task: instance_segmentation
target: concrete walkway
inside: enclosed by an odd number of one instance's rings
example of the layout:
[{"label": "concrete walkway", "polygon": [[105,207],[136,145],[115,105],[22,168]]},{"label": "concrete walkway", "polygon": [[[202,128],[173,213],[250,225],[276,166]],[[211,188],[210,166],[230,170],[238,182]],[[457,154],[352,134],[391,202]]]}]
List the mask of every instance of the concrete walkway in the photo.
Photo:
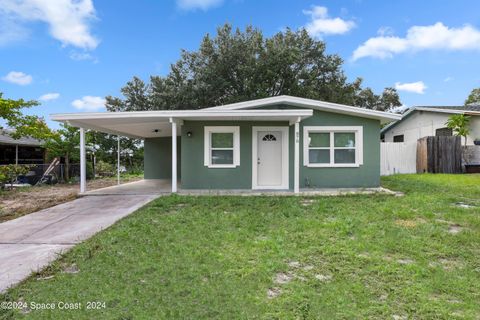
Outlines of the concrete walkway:
[{"label": "concrete walkway", "polygon": [[9,287],[16,284],[29,276],[32,272],[40,270],[56,259],[59,253],[65,252],[76,244],[88,238],[138,209],[158,196],[158,194],[148,194],[143,195],[109,195],[87,196],[15,219],[0,224],[0,292],[4,292]]}]

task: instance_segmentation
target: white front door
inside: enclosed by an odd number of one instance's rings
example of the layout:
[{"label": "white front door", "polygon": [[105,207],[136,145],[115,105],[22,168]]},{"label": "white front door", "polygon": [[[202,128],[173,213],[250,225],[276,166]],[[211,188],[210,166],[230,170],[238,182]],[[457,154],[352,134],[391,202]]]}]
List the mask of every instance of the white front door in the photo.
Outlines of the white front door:
[{"label": "white front door", "polygon": [[253,144],[253,164],[252,169],[254,170],[253,175],[253,183],[252,185],[254,189],[288,189],[288,127],[254,127]]},{"label": "white front door", "polygon": [[258,186],[266,187],[273,186],[282,186],[282,132],[278,131],[259,131],[257,137],[257,145],[258,149],[257,158],[257,168]]}]

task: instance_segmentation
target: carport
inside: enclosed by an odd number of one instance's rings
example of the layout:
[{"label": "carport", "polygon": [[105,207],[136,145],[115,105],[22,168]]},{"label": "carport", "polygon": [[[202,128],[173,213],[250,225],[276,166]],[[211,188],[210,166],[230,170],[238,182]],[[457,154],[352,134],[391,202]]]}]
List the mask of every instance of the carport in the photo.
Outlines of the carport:
[{"label": "carport", "polygon": [[[132,192],[150,192],[157,186],[162,186],[161,190],[165,190],[166,185],[170,186],[169,191],[173,192],[177,192],[177,175],[173,173],[177,173],[177,163],[176,159],[177,149],[177,136],[180,135],[180,126],[183,121],[173,117],[175,112],[169,112],[159,111],[153,112],[117,112],[95,113],[52,114],[52,120],[62,122],[80,129],[80,193],[87,194],[86,173],[85,130],[93,130],[105,133],[137,139],[153,138],[160,137],[172,137],[172,178],[171,181],[164,181],[156,183],[152,182],[149,183],[145,182],[132,185],[130,184],[107,188],[103,192],[127,193]],[[87,193],[90,194],[99,194],[103,191],[98,190]]]}]

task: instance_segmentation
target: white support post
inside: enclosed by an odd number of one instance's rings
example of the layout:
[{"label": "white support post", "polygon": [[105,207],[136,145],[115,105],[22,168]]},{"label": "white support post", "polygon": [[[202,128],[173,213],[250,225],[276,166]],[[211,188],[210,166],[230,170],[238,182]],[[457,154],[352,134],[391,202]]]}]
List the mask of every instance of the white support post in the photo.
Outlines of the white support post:
[{"label": "white support post", "polygon": [[171,189],[172,193],[176,193],[177,191],[177,124],[173,118],[169,118],[172,126],[172,179],[171,184],[172,182]]},{"label": "white support post", "polygon": [[117,145],[118,143],[117,150],[117,185],[120,185],[120,136],[117,136]]},{"label": "white support post", "polygon": [[15,156],[15,164],[18,165],[19,148],[18,144],[17,143],[16,147]]},{"label": "white support post", "polygon": [[294,125],[294,132],[295,130],[294,137],[295,141],[294,150],[294,193],[298,194],[299,192],[299,182],[300,164],[299,153],[300,131],[300,119],[297,119],[297,120]]},{"label": "white support post", "polygon": [[86,190],[86,161],[85,142],[85,132],[84,128],[80,128],[80,193],[84,193]]}]

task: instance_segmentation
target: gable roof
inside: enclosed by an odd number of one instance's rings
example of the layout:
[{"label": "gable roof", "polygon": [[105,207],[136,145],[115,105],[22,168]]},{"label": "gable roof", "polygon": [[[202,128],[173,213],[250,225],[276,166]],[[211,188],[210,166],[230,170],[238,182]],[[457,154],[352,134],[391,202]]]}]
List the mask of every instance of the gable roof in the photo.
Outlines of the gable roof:
[{"label": "gable roof", "polygon": [[467,106],[417,106],[410,108],[403,114],[401,119],[395,122],[393,122],[384,127],[381,131],[382,134],[391,129],[414,113],[418,111],[438,113],[453,114],[464,114],[474,116],[480,116],[480,105],[469,105]]},{"label": "gable roof", "polygon": [[5,129],[0,129],[0,144],[14,145],[27,146],[40,146],[42,145],[42,141],[29,137],[22,137],[18,139],[11,138],[11,134],[15,132],[13,130]]},{"label": "gable roof", "polygon": [[387,112],[373,110],[357,107],[334,103],[285,95],[253,100],[208,108],[201,110],[239,110],[261,108],[261,107],[279,105],[287,105],[324,111],[351,115],[361,117],[375,119],[379,120],[383,123],[385,123],[401,119],[401,115]]}]

